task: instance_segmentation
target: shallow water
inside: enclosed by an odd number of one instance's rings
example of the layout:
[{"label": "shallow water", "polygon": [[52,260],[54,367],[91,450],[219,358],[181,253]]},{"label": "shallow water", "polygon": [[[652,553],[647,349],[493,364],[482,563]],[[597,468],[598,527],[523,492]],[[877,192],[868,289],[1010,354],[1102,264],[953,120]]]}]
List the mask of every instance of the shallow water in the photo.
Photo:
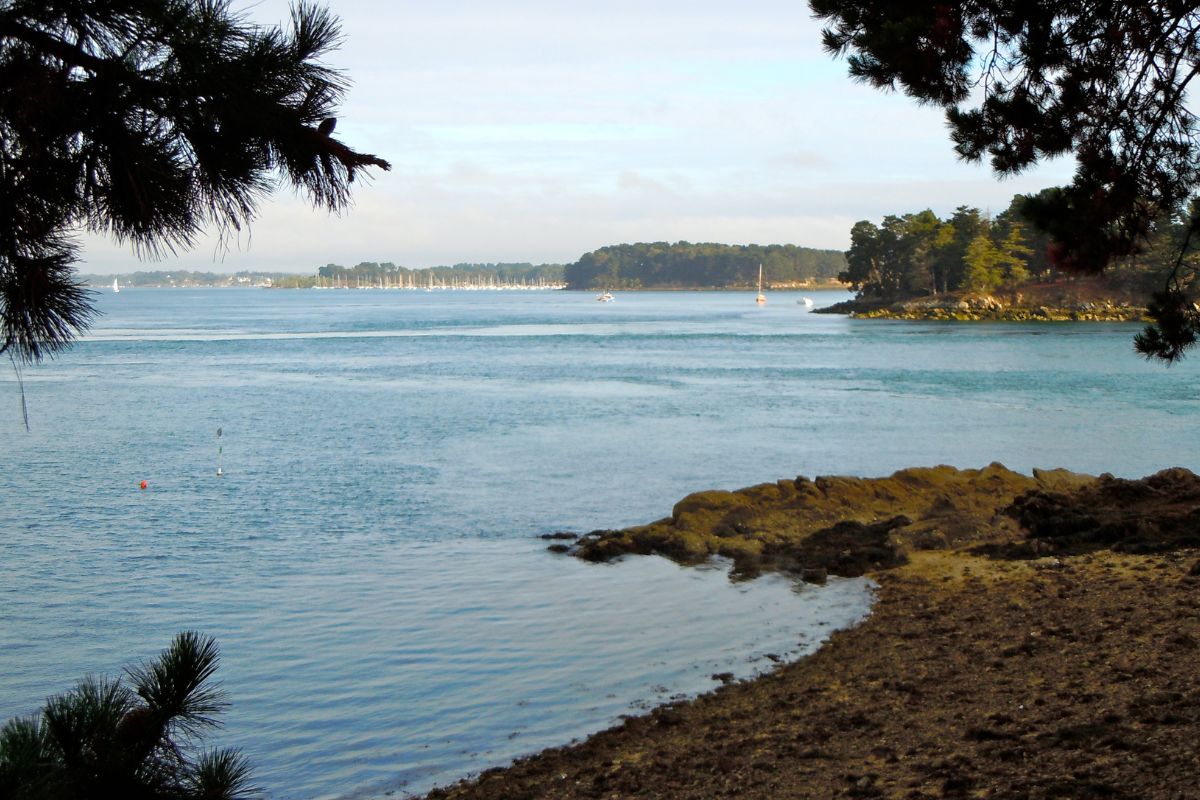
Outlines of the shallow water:
[{"label": "shallow water", "polygon": [[[1195,468],[1200,412],[1192,363],[1168,370],[1133,357],[1129,342],[1138,326],[896,323],[811,315],[782,292],[757,309],[750,294],[622,293],[609,305],[580,293],[197,290],[132,290],[97,297],[105,314],[90,336],[59,360],[24,372],[33,430],[23,431],[12,373],[0,377],[0,449],[9,468],[0,473],[0,716],[26,712],[88,671],[112,671],[157,652],[177,629],[197,628],[217,636],[225,654],[220,674],[233,700],[218,742],[245,747],[271,796],[305,798],[423,788],[592,731],[677,693],[709,689],[713,672],[748,674],[771,665],[767,653],[793,657],[866,609],[868,590],[853,580],[800,590],[780,578],[732,585],[721,570],[681,569],[654,557],[598,567],[547,554],[537,533],[625,526],[661,517],[688,491],[824,473],[881,474],[915,464],[1055,466],[1133,476],[1176,464]],[[225,477],[215,478],[219,426]],[[845,297],[822,292],[819,305]]]}]

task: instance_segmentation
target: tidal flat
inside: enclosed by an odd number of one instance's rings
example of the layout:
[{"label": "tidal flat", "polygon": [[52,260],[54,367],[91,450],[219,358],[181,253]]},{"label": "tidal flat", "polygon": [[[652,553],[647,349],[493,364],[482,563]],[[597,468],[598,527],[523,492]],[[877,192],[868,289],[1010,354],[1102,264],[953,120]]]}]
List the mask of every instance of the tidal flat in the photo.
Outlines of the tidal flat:
[{"label": "tidal flat", "polygon": [[[576,552],[591,558],[599,542],[613,551],[646,549],[692,560],[706,536],[756,542],[811,539],[839,525],[811,528],[847,514],[860,533],[871,528],[853,518],[888,517],[887,557],[865,568],[878,584],[876,608],[861,625],[835,633],[817,653],[759,678],[727,685],[693,701],[666,705],[570,747],[555,748],[428,795],[431,800],[478,798],[723,797],[822,797],[1173,798],[1190,796],[1199,779],[1200,695],[1193,679],[1200,629],[1200,478],[1185,469],[1167,470],[1137,481],[1050,471],[1027,477],[995,465],[982,470],[913,469],[882,479],[820,479],[726,493],[693,495],[657,524],[593,535]],[[859,571],[851,538],[842,552],[794,547],[769,569]],[[883,552],[876,536],[861,538],[867,558]],[[755,521],[775,520],[775,528],[755,537]]]}]

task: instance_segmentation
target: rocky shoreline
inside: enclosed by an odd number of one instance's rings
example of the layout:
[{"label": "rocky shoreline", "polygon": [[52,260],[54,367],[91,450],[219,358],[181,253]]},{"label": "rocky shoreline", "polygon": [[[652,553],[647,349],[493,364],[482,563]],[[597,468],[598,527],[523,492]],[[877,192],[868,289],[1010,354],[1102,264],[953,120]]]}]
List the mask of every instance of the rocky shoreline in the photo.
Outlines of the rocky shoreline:
[{"label": "rocky shoreline", "polygon": [[1137,481],[1051,470],[1025,476],[994,464],[980,470],[910,469],[885,478],[797,478],[731,492],[702,492],[685,498],[661,521],[621,531],[596,532],[564,546],[577,556],[603,561],[627,553],[658,553],[689,564],[717,553],[733,559],[739,578],[774,569],[818,582],[827,574],[869,574],[879,583],[876,609],[861,626],[836,633],[816,654],[757,679],[730,684],[692,701],[665,706],[571,746],[551,749],[427,795],[431,798],[794,797],[1184,798],[1200,784],[1200,689],[1194,678],[1200,647],[1200,478],[1184,469],[1167,470]]},{"label": "rocky shoreline", "polygon": [[1145,306],[1108,299],[1071,302],[1026,302],[1025,297],[1007,300],[988,295],[947,295],[921,298],[891,303],[853,300],[814,310],[814,313],[845,314],[855,318],[874,319],[953,321],[999,321],[1032,322],[1089,321],[1106,322],[1149,322]]}]

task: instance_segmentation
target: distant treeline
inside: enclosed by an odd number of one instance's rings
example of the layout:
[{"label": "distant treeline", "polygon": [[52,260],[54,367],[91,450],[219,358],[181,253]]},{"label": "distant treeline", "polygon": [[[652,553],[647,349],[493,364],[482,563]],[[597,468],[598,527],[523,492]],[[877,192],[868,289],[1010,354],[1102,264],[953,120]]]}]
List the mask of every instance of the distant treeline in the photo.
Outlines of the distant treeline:
[{"label": "distant treeline", "polygon": [[843,251],[816,249],[791,245],[731,245],[708,243],[691,243],[681,241],[673,244],[664,242],[629,244],[607,246],[586,254],[565,269],[567,289],[617,289],[747,288],[757,284],[759,264],[763,267],[764,282],[773,286],[833,281],[847,268]]},{"label": "distant treeline", "polygon": [[215,287],[238,286],[260,286],[291,277],[289,273],[272,272],[240,271],[232,274],[227,273],[200,272],[184,270],[159,270],[107,275],[83,274],[78,275],[79,280],[86,285],[95,287],[108,286],[116,279],[122,287]]},{"label": "distant treeline", "polygon": [[[1048,235],[1035,229],[1025,216],[1026,211],[1059,190],[1049,189],[1037,195],[1016,195],[1006,210],[991,218],[976,208],[961,206],[946,220],[929,210],[884,218],[879,225],[863,219],[851,229],[851,247],[846,253],[847,266],[840,278],[858,291],[860,299],[888,301],[949,292],[979,293],[1014,292],[1027,285],[1052,283],[1071,279],[1070,273],[1059,270],[1055,262],[1056,250]],[[1108,287],[1130,300],[1143,301],[1151,292],[1161,288],[1163,277],[1177,258],[1185,236],[1187,215],[1179,209],[1161,215],[1140,251],[1111,265],[1105,272]]]},{"label": "distant treeline", "polygon": [[[147,271],[117,276],[122,286],[196,286],[269,285],[278,288],[317,288],[528,287],[533,288],[616,289],[748,288],[756,285],[760,263],[767,286],[794,286],[833,282],[848,268],[844,252],[787,245],[736,245],[657,242],[607,246],[588,253],[572,264],[492,263],[460,263],[449,266],[410,268],[390,262],[361,262],[352,266],[330,263],[319,268],[314,276],[291,273],[239,272],[234,275],[185,271]],[[115,276],[83,275],[81,279],[93,286],[109,285]]]},{"label": "distant treeline", "polygon": [[557,287],[563,283],[563,264],[499,263],[461,263],[450,266],[411,268],[397,265],[392,262],[361,262],[351,267],[331,263],[319,268],[315,276],[290,276],[284,280],[275,282],[276,288],[347,287],[419,288],[424,287],[502,287],[506,286]]}]

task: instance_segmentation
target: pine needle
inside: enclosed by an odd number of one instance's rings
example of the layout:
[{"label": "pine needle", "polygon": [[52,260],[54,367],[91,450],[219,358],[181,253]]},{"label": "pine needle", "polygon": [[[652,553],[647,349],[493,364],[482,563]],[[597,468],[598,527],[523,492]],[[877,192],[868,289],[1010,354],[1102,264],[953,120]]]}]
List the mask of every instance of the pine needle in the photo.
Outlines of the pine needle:
[{"label": "pine needle", "polygon": [[10,358],[18,384],[24,427],[28,433],[30,430],[29,421],[25,391],[20,367],[11,349],[9,353]]}]

